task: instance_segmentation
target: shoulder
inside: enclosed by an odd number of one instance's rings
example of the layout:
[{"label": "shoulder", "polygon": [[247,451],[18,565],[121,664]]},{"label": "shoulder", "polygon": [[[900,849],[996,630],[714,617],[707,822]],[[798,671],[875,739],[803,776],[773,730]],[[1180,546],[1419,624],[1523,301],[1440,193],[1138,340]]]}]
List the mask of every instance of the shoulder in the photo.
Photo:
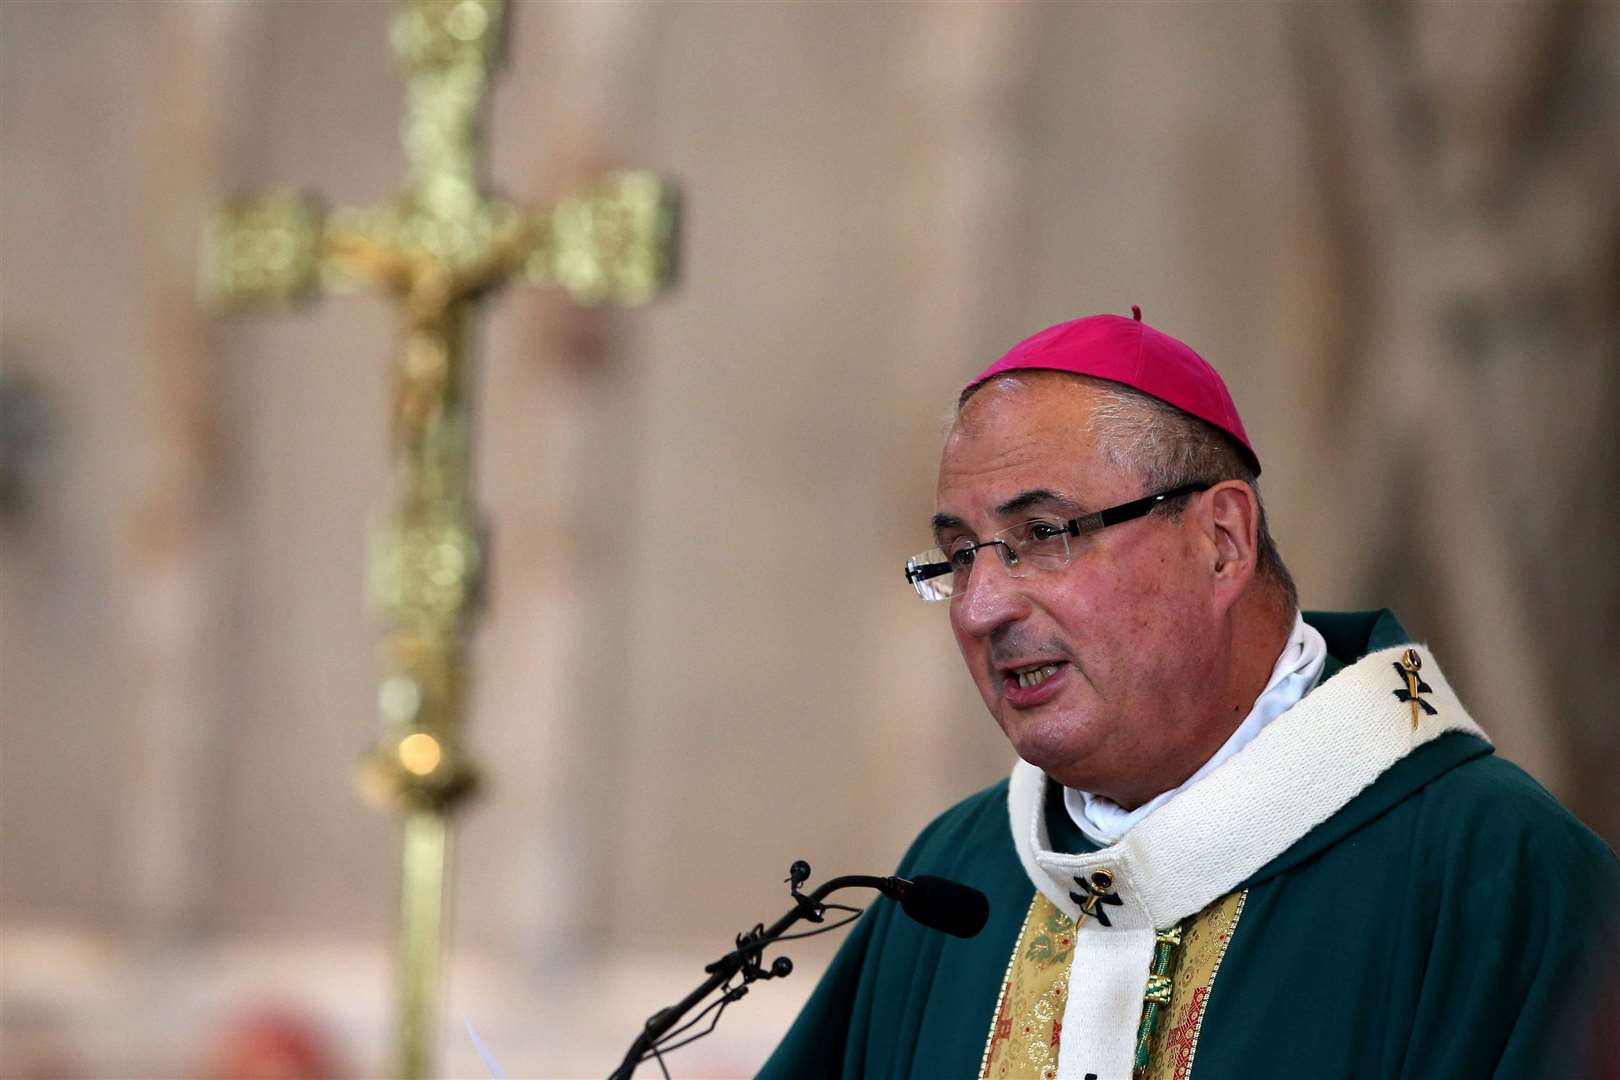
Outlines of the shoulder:
[{"label": "shoulder", "polygon": [[1588,903],[1599,896],[1620,902],[1620,861],[1605,842],[1516,764],[1488,753],[1457,766],[1426,785],[1416,801],[1418,846],[1433,862],[1434,869],[1462,875],[1474,889],[1497,882],[1508,895],[1568,898],[1571,902]]},{"label": "shoulder", "polygon": [[1614,854],[1602,839],[1571,813],[1551,793],[1517,765],[1492,753],[1465,762],[1437,777],[1423,789],[1422,810],[1424,817],[1435,824],[1475,833],[1488,829],[1492,843],[1518,838],[1541,841],[1614,859]]}]

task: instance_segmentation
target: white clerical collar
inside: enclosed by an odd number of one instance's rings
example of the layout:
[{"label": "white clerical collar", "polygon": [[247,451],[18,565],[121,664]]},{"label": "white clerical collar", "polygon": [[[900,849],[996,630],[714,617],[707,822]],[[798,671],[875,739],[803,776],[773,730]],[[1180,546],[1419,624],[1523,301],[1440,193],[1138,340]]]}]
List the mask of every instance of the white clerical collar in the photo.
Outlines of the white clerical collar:
[{"label": "white clerical collar", "polygon": [[1132,826],[1204,777],[1250,742],[1266,725],[1300,701],[1317,684],[1326,662],[1325,639],[1296,612],[1293,629],[1275,664],[1269,680],[1250,712],[1214,754],[1182,784],[1128,811],[1106,797],[1072,788],[1064,788],[1064,803],[1073,821],[1092,842],[1105,847],[1118,841]]}]

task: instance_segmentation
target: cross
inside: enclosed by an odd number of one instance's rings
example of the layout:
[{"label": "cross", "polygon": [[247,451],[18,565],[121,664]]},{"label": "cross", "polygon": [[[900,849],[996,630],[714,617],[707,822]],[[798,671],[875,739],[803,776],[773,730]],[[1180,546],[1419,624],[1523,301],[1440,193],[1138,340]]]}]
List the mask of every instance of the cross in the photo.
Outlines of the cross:
[{"label": "cross", "polygon": [[225,304],[303,300],[319,292],[378,288],[398,301],[404,325],[392,406],[393,498],[371,538],[368,566],[371,600],[383,625],[379,695],[383,733],[359,768],[361,790],[399,813],[402,825],[402,882],[395,1075],[414,1079],[429,1073],[439,968],[450,809],[476,785],[477,772],[463,745],[467,647],[483,587],[485,539],[470,489],[469,329],[483,298],[514,278],[563,287],[578,303],[636,305],[651,299],[672,280],[676,206],[673,191],[650,173],[610,173],[543,212],[532,212],[487,195],[481,180],[482,112],[502,41],[502,0],[402,0],[392,23],[391,43],[406,80],[407,110],[403,131],[408,168],[403,190],[387,204],[325,212],[319,204],[284,193],[229,207],[214,215],[203,246],[203,291]]},{"label": "cross", "polygon": [[1400,659],[1394,666],[1396,671],[1403,679],[1406,688],[1393,691],[1398,700],[1410,703],[1412,724],[1412,730],[1416,731],[1420,720],[1420,709],[1430,715],[1436,714],[1437,710],[1419,695],[1432,692],[1432,688],[1420,679],[1421,659],[1416,650],[1408,648],[1403,653]]},{"label": "cross", "polygon": [[1113,885],[1113,874],[1105,869],[1098,869],[1090,874],[1089,879],[1082,877],[1073,877],[1075,883],[1085,889],[1085,894],[1070,892],[1070,898],[1081,907],[1076,923],[1086,916],[1095,917],[1103,927],[1111,927],[1111,922],[1106,912],[1098,907],[1099,903],[1121,907],[1123,900],[1111,890]]}]

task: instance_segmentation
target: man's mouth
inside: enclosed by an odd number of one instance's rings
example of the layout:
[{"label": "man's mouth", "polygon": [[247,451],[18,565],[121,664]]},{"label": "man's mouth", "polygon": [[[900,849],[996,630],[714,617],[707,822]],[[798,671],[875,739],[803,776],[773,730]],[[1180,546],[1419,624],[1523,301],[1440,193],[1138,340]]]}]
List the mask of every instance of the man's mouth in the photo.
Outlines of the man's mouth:
[{"label": "man's mouth", "polygon": [[1040,685],[1057,672],[1064,662],[1060,661],[1036,664],[1010,670],[1007,675],[1022,688],[1032,688]]}]

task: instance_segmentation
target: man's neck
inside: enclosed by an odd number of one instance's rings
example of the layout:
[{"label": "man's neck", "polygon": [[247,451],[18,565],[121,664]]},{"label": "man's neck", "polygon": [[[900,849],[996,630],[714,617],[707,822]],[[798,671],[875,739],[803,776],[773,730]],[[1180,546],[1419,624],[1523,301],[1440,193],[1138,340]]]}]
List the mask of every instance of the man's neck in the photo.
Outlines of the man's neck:
[{"label": "man's neck", "polygon": [[[1242,721],[1266,687],[1292,632],[1298,614],[1296,610],[1281,611],[1267,596],[1249,595],[1234,610],[1234,630],[1230,663],[1231,676],[1223,702],[1224,714],[1229,722],[1223,725],[1224,731],[1208,752],[1213,753],[1231,734]],[[1255,604],[1259,611],[1241,611],[1244,604]]]},{"label": "man's neck", "polygon": [[1125,809],[1132,810],[1167,791],[1180,787],[1227,742],[1263,693],[1292,630],[1297,611],[1282,612],[1266,597],[1251,593],[1233,607],[1229,648],[1208,685],[1218,687],[1204,721],[1195,727],[1200,736],[1186,746],[1171,768],[1121,799],[1108,792],[1100,792]]}]

